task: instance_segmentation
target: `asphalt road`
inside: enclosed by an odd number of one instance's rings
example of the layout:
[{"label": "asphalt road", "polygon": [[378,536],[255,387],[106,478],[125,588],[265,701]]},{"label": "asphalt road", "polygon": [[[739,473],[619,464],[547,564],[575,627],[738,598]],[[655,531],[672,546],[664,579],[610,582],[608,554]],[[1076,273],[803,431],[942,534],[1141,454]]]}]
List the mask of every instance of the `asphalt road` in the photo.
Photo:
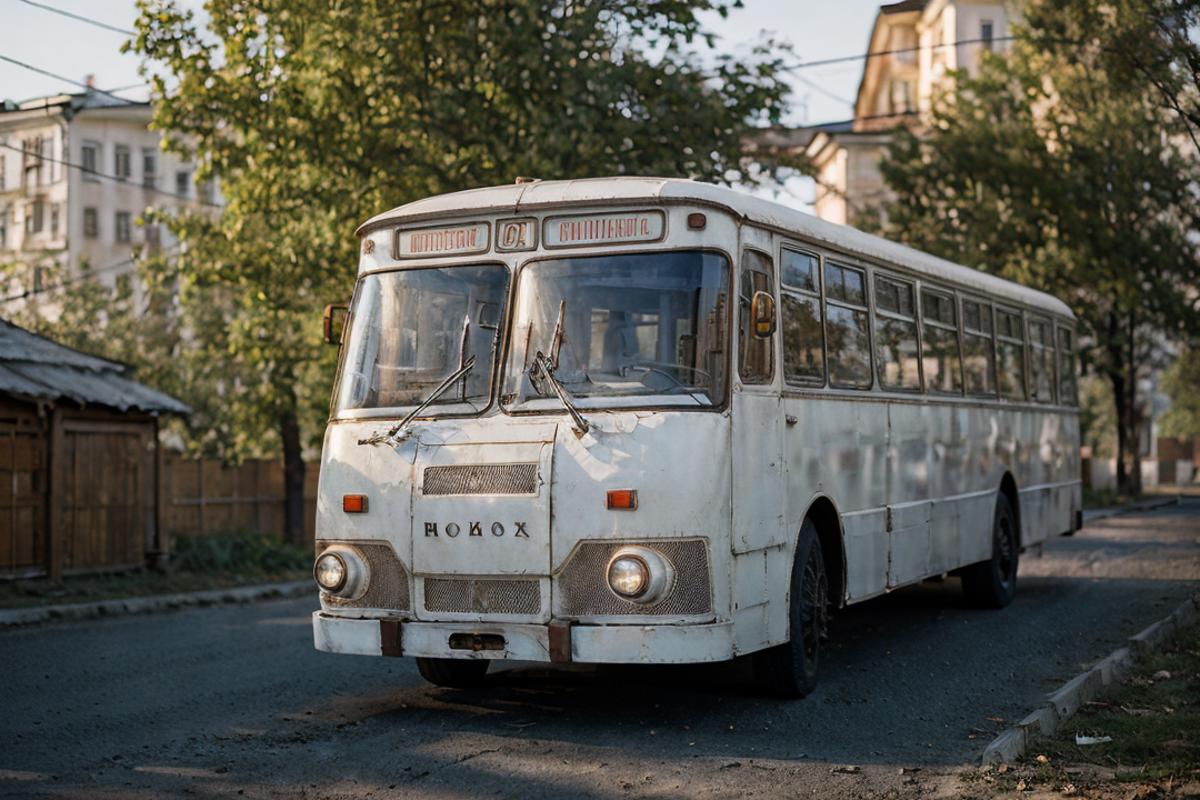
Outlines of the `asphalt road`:
[{"label": "asphalt road", "polygon": [[1004,612],[981,612],[964,607],[956,580],[923,584],[850,609],[837,618],[820,688],[806,700],[785,703],[752,693],[743,663],[705,667],[580,669],[565,673],[525,667],[505,669],[482,691],[453,691],[426,686],[410,660],[333,656],[312,650],[309,615],[316,602],[305,599],[22,629],[0,633],[0,797],[296,796],[311,797],[722,797],[726,796],[933,797],[957,794],[951,776],[978,757],[993,733],[1028,712],[1046,693],[1200,589],[1200,497],[1180,506],[1100,521],[1023,559],[1017,601]]}]

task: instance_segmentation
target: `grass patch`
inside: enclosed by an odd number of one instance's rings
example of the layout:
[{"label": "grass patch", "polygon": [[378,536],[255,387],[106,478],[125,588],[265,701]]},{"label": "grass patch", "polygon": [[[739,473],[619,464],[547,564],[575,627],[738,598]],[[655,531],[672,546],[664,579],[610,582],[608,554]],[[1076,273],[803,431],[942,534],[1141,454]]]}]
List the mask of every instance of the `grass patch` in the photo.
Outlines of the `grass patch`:
[{"label": "grass patch", "polygon": [[[987,788],[979,794],[984,797],[1011,796],[1012,792],[1050,791],[1066,797],[1109,798],[1200,797],[1200,624],[1179,631],[1164,647],[1141,658],[1122,682],[1107,689],[1096,699],[1088,703],[1051,738],[1032,742],[1020,764],[985,768],[974,775]],[[1111,737],[1111,742],[1092,745],[1077,745],[1076,736]],[[980,783],[973,783],[972,790],[980,790]]]},{"label": "grass patch", "polygon": [[166,570],[141,570],[123,573],[67,576],[62,584],[54,584],[45,579],[20,580],[0,583],[0,608],[14,608],[67,603],[80,603],[114,599],[226,588],[272,582],[303,580],[311,575],[312,548],[276,541],[254,533],[232,532],[223,534],[177,537],[171,563]]}]

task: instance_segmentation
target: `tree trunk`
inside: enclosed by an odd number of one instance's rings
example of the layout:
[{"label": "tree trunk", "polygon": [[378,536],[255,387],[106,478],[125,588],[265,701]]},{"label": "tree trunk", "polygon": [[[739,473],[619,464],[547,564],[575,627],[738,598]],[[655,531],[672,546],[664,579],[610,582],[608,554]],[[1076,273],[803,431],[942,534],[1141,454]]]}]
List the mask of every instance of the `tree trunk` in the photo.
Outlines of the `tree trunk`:
[{"label": "tree trunk", "polygon": [[1112,387],[1117,441],[1116,464],[1116,480],[1118,493],[1126,493],[1129,489],[1129,474],[1126,461],[1129,445],[1127,419],[1127,398],[1125,352],[1119,333],[1120,320],[1116,313],[1110,313],[1108,317],[1108,334],[1105,348],[1108,362],[1105,366],[1104,372]]},{"label": "tree trunk", "polygon": [[1128,322],[1128,354],[1127,377],[1129,397],[1127,411],[1129,416],[1128,423],[1128,434],[1131,453],[1132,473],[1129,477],[1129,494],[1135,497],[1140,496],[1142,488],[1140,437],[1140,414],[1138,408],[1138,365],[1135,340],[1137,323],[1136,317],[1131,313]]},{"label": "tree trunk", "polygon": [[305,477],[305,466],[302,456],[299,424],[294,404],[280,415],[279,421],[283,450],[284,472],[284,512],[285,522],[284,529],[286,541],[301,545],[312,544],[305,539],[304,499]]}]

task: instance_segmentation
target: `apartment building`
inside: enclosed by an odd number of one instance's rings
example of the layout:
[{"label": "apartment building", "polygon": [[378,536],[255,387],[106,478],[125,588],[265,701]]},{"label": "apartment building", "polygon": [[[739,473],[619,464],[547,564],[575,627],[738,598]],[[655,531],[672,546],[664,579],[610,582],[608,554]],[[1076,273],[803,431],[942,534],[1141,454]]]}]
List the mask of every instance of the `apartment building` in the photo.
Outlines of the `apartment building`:
[{"label": "apartment building", "polygon": [[814,213],[822,219],[852,225],[857,214],[869,213],[887,196],[879,165],[897,127],[919,127],[929,116],[937,93],[948,88],[952,70],[976,71],[984,52],[1006,50],[1013,22],[1019,18],[1020,3],[1015,0],[907,0],[880,6],[870,36],[867,52],[883,54],[865,60],[851,123],[811,129],[797,141],[807,144],[805,153],[816,169],[817,183]]},{"label": "apartment building", "polygon": [[45,97],[18,103],[6,101],[0,109],[0,295],[11,303],[0,314],[12,309],[13,302],[39,302],[50,287],[78,278],[85,270],[107,285],[135,272],[134,256],[141,248],[171,246],[158,226],[138,224],[147,208],[177,208],[191,204],[217,202],[212,185],[194,185],[194,166],[160,149],[161,134],[149,129],[152,111],[149,104],[124,102],[97,91],[91,91]]}]

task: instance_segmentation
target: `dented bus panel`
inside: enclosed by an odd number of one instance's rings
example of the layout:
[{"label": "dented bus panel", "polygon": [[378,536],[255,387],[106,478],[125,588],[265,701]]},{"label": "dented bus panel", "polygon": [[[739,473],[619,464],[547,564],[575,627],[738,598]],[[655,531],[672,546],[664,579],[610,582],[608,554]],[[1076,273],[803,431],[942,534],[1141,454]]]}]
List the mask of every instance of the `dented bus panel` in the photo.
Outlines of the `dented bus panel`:
[{"label": "dented bus panel", "polygon": [[781,694],[799,695],[811,688],[828,611],[937,575],[960,572],[968,595],[987,606],[1011,600],[1020,549],[1073,529],[1080,502],[1077,411],[1074,407],[1073,319],[1065,305],[1048,296],[737,192],[687,181],[617,178],[526,183],[429,198],[378,216],[361,227],[359,280],[341,343],[338,378],[323,449],[317,509],[317,577],[322,607],[313,617],[315,646],[327,652],[416,656],[426,677],[451,686],[478,682],[490,660],[669,663],[716,661],[751,652]]}]

